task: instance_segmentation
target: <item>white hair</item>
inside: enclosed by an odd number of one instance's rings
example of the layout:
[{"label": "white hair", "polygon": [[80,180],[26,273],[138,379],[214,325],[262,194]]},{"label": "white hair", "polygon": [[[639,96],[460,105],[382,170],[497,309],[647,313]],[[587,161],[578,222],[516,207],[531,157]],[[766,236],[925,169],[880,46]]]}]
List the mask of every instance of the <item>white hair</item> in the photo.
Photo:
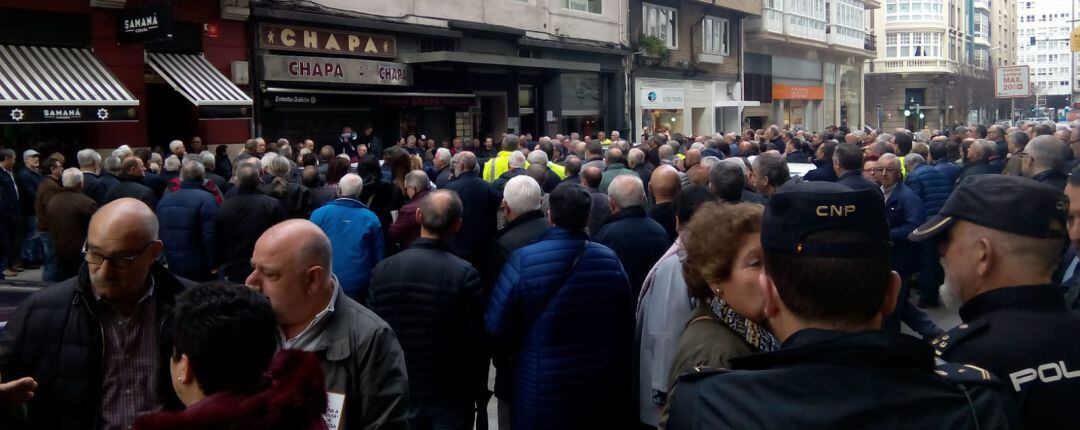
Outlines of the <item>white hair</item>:
[{"label": "white hair", "polygon": [[343,176],[339,181],[340,197],[358,198],[362,192],[363,188],[363,180],[356,174],[350,173]]},{"label": "white hair", "polygon": [[624,174],[615,177],[609,185],[608,192],[610,198],[619,209],[642,205],[645,198],[645,193],[643,183],[638,175]]},{"label": "white hair", "polygon": [[705,149],[705,145],[703,143],[699,142],[694,142],[690,147],[691,151],[695,149],[700,151]]},{"label": "white hair", "polygon": [[699,164],[703,167],[710,169],[716,165],[720,164],[721,160],[717,157],[713,156],[709,156],[702,158]]},{"label": "white hair", "polygon": [[280,155],[274,152],[268,152],[261,158],[260,165],[263,170],[268,170],[272,161]]},{"label": "white hair", "polygon": [[198,154],[205,167],[209,170],[215,169],[216,164],[216,158],[214,154],[209,151],[205,150]]},{"label": "white hair", "polygon": [[95,167],[101,164],[101,156],[95,149],[84,149],[77,152],[76,158],[80,167],[85,168]]},{"label": "white hair", "polygon": [[83,173],[77,168],[68,168],[63,171],[61,180],[62,186],[67,187],[75,187],[81,185],[83,182]]},{"label": "white hair", "polygon": [[742,170],[744,175],[748,174],[747,173],[747,168],[742,158],[738,157],[730,157],[721,160],[721,163],[731,164],[737,166]]},{"label": "white hair", "polygon": [[445,164],[450,164],[452,157],[451,151],[447,148],[438,148],[436,151],[435,158],[439,160]]},{"label": "white hair", "polygon": [[627,155],[628,163],[636,167],[644,162],[644,157],[645,155],[643,151],[637,148],[632,148]]},{"label": "white hair", "polygon": [[175,152],[184,145],[182,141],[178,140],[174,140],[170,142],[169,146],[170,152]]},{"label": "white hair", "polygon": [[171,155],[164,160],[164,167],[166,171],[179,171],[181,164],[181,160],[175,155]]},{"label": "white hair", "polygon": [[887,162],[897,166],[899,169],[899,158],[893,154],[889,153],[881,155],[878,161],[879,164]]},{"label": "white hair", "polygon": [[535,210],[541,209],[541,197],[542,191],[538,183],[534,179],[527,175],[520,175],[510,179],[506,185],[503,192],[503,199],[507,206],[516,214],[521,214]]},{"label": "white hair", "polygon": [[543,151],[537,150],[529,153],[527,159],[530,164],[534,164],[547,165],[548,161],[548,155]]},{"label": "white hair", "polygon": [[914,153],[910,153],[904,157],[905,164],[909,170],[909,171],[921,164],[925,163],[925,159],[920,154]]},{"label": "white hair", "polygon": [[431,183],[427,174],[421,170],[414,170],[405,175],[405,186],[412,187],[418,191],[423,191],[431,189]]},{"label": "white hair", "polygon": [[508,164],[510,169],[520,168],[523,167],[526,161],[526,156],[520,151],[514,151],[509,158]]}]

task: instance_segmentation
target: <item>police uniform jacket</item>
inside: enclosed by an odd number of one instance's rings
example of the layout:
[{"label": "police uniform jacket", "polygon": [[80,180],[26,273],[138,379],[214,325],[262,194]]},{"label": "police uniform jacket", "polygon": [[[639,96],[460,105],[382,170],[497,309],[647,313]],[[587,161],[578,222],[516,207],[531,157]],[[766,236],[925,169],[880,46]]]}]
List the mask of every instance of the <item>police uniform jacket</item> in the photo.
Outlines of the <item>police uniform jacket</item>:
[{"label": "police uniform jacket", "polygon": [[963,324],[949,331],[932,341],[937,354],[947,361],[968,363],[987,369],[1003,381],[1018,401],[1020,415],[1025,429],[1076,428],[1075,411],[1076,399],[1080,398],[1080,315],[1072,313],[1066,308],[1060,288],[1052,285],[1035,285],[1000,288],[982,293],[966,302],[959,311]]},{"label": "police uniform jacket", "polygon": [[850,333],[819,329],[804,329],[790,336],[778,351],[731,359],[732,370],[699,371],[681,376],[672,392],[668,429],[880,429],[998,429],[1015,428],[1015,407],[1003,385],[983,369],[958,365],[935,366],[932,350],[928,345],[910,336],[880,331]]}]

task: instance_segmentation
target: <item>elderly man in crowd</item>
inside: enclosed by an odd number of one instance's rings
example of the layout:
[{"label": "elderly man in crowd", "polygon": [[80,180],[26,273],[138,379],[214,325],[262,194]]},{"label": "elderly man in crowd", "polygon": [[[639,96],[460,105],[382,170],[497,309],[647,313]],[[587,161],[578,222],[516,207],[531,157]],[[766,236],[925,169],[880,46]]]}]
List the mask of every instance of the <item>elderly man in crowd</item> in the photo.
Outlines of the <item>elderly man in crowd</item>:
[{"label": "elderly man in crowd", "polygon": [[410,201],[399,209],[397,217],[389,227],[387,236],[394,249],[403,250],[409,248],[411,244],[421,233],[421,228],[416,215],[424,198],[429,194],[431,183],[428,176],[424,175],[424,171],[416,170],[405,175],[405,193]]},{"label": "elderly man in crowd", "polygon": [[509,180],[514,177],[519,176],[526,175],[525,165],[527,160],[525,154],[521,151],[513,151],[508,158],[508,169],[492,182],[492,186],[496,191],[501,192]]},{"label": "elderly man in crowd", "polygon": [[1018,154],[1021,159],[1021,169],[1022,175],[1041,183],[1045,183],[1063,191],[1067,181],[1067,176],[1062,170],[1065,163],[1066,148],[1064,143],[1055,138],[1047,136],[1039,136],[1032,140],[1023,151]]},{"label": "elderly man in crowd", "polygon": [[626,167],[627,166],[623,151],[615,147],[608,150],[605,160],[605,166],[601,182],[599,188],[601,192],[607,193],[610,185],[616,177],[623,175],[633,175],[638,178],[638,174]]},{"label": "elderly man in crowd", "polygon": [[141,201],[153,210],[157,207],[158,200],[153,191],[142,182],[146,174],[146,170],[142,160],[137,157],[132,156],[124,159],[121,165],[121,174],[117,177],[120,181],[115,187],[108,192],[106,199],[109,202],[122,198],[133,198]]},{"label": "elderly man in crowd", "polygon": [[652,171],[653,180],[649,182],[649,193],[653,199],[653,204],[648,211],[648,216],[661,225],[667,231],[669,240],[673,242],[677,235],[674,202],[682,187],[676,170],[670,166],[662,166]]},{"label": "elderly man in crowd", "polygon": [[508,223],[497,233],[490,266],[485,276],[487,285],[493,285],[506,260],[513,251],[536,242],[547,229],[548,225],[546,216],[542,210],[542,191],[537,182],[528,177],[519,177],[511,179],[503,193],[503,200],[499,208]]},{"label": "elderly man in crowd", "polygon": [[636,298],[647,273],[669,247],[672,242],[663,226],[647,216],[644,206],[645,200],[645,193],[641,182],[636,175],[622,175],[613,180],[609,194],[611,215],[594,238],[595,241],[606,246],[614,251],[628,273],[631,289]]},{"label": "elderly man in crowd", "polygon": [[443,188],[447,182],[451,179],[452,175],[451,161],[452,157],[450,149],[444,148],[437,149],[433,158],[433,165],[425,169],[431,182],[436,184],[436,187]]},{"label": "elderly man in crowd", "polygon": [[82,192],[100,205],[105,204],[108,190],[100,180],[101,158],[100,154],[94,149],[83,149],[78,152],[76,156],[79,165],[79,169],[84,173],[82,181]]},{"label": "elderly man in crowd", "polygon": [[[953,190],[953,185],[942,172],[927,164],[921,155],[912,153],[907,155],[904,159],[908,173],[905,183],[919,198],[923,205],[926,218],[936,216]],[[939,303],[939,293],[938,288],[943,280],[943,273],[939,262],[936,244],[932,243],[918,245],[920,257],[920,290],[919,307],[937,307]]]},{"label": "elderly man in crowd", "polygon": [[1003,168],[995,170],[994,166],[990,165],[990,157],[996,155],[997,151],[997,146],[993,143],[982,139],[978,139],[971,143],[967,151],[966,161],[961,169],[958,182],[962,182],[966,178],[974,175],[985,174],[1000,174]]},{"label": "elderly man in crowd", "polygon": [[259,170],[246,162],[236,170],[237,182],[237,193],[224,202],[215,223],[215,255],[218,260],[214,263],[218,269],[218,278],[234,284],[243,283],[252,270],[250,262],[255,243],[262,234],[272,226],[286,219],[286,213],[277,199],[263,194],[259,191]]},{"label": "elderly man in crowd", "polygon": [[51,226],[53,244],[57,257],[60,279],[66,279],[76,276],[83,261],[82,251],[86,240],[86,233],[92,216],[98,209],[98,203],[84,194],[82,188],[85,174],[75,167],[64,170],[61,180],[63,187],[47,205],[46,212],[52,220],[63,220],[63,222],[54,222]]},{"label": "elderly man in crowd", "polygon": [[[943,140],[935,140],[929,144],[929,156],[928,160],[931,166],[943,173],[951,184],[955,184],[959,177],[961,170],[948,156],[948,143]],[[1025,144],[1026,142],[1026,133],[1025,135]]]},{"label": "elderly man in crowd", "polygon": [[104,206],[92,217],[87,233],[83,266],[80,275],[39,291],[23,302],[5,329],[0,354],[0,372],[6,382],[29,376],[37,381],[37,391],[28,403],[24,424],[0,421],[1,427],[69,430],[96,428],[109,429],[128,429],[137,416],[159,410],[164,406],[175,408],[180,404],[172,388],[169,367],[172,350],[171,341],[159,328],[171,319],[171,311],[177,296],[191,284],[173,275],[156,261],[163,248],[155,215],[145,204],[133,199],[119,199]]},{"label": "elderly man in crowd", "polygon": [[519,137],[513,134],[507,134],[503,136],[500,150],[496,156],[490,159],[485,162],[482,174],[482,179],[488,182],[493,182],[498,179],[511,168],[509,163],[512,154],[518,150],[520,140]]},{"label": "elderly man in crowd", "polygon": [[788,167],[783,157],[775,154],[762,154],[755,158],[753,166],[754,179],[753,184],[757,192],[764,197],[769,198],[785,183],[790,179],[790,175]]},{"label": "elderly man in crowd", "polygon": [[37,223],[35,209],[36,194],[43,179],[42,173],[39,169],[40,163],[40,153],[32,149],[27,149],[22,153],[23,167],[18,170],[16,178],[25,232],[22,244],[21,254],[22,268],[27,269],[34,269],[39,268],[43,260],[43,247],[42,240],[37,230]]},{"label": "elderly man in crowd", "polygon": [[50,157],[41,163],[41,170],[44,177],[35,196],[35,212],[37,220],[37,230],[43,242],[44,254],[44,264],[42,272],[42,280],[46,282],[56,282],[60,280],[55,251],[51,237],[51,219],[46,212],[47,204],[62,189],[61,178],[63,170],[62,162],[58,159]]},{"label": "elderly man in crowd", "polygon": [[253,271],[245,283],[269,299],[280,326],[281,348],[314,352],[322,362],[329,405],[326,417],[334,428],[346,430],[393,429],[407,429],[408,405],[408,383],[404,355],[394,332],[388,324],[376,314],[345,295],[334,274],[333,250],[330,240],[320,227],[305,220],[288,220],[268,229],[256,242],[252,258]]},{"label": "elderly man in crowd", "polygon": [[198,281],[212,280],[211,271],[216,270],[215,261],[215,224],[219,209],[214,197],[204,186],[205,171],[202,162],[197,160],[188,160],[183,167],[181,184],[179,189],[164,196],[157,207],[162,239],[165,245],[165,254],[170,271],[185,278]]},{"label": "elderly man in crowd", "polygon": [[416,217],[421,227],[420,237],[407,249],[379,263],[373,271],[371,289],[371,309],[387,321],[400,341],[408,368],[410,428],[472,429],[475,399],[486,396],[487,355],[484,344],[483,313],[486,305],[480,275],[474,267],[451,252],[447,241],[461,228],[462,203],[453,191],[437,190],[421,201]]},{"label": "elderly man in crowd", "polygon": [[312,213],[311,222],[320,227],[333,245],[333,273],[339,282],[343,294],[362,304],[366,302],[371,270],[384,256],[384,244],[382,228],[378,216],[358,199],[363,190],[363,181],[358,175],[350,173],[345,175],[339,182],[340,190],[339,198],[327,203]]}]

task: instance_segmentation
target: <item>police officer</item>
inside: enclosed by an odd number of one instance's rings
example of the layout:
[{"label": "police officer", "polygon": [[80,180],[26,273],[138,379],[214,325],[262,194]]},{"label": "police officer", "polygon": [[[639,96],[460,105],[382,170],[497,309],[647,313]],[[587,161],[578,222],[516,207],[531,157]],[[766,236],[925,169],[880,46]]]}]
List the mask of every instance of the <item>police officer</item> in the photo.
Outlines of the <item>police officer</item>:
[{"label": "police officer", "polygon": [[1051,284],[1051,277],[1066,243],[1066,216],[1069,202],[1060,190],[1022,177],[995,175],[978,175],[963,180],[938,214],[909,235],[913,241],[941,238],[939,250],[945,272],[945,283],[941,293],[946,305],[958,306],[963,324],[931,341],[937,355],[946,360],[973,364],[988,369],[1015,393],[1024,427],[1028,429],[1076,428],[1074,404],[1080,396],[1080,317],[1066,308],[1060,287]]},{"label": "police officer", "polygon": [[852,190],[846,186],[827,182],[804,182],[784,186],[775,194],[765,212],[761,234],[765,272],[759,279],[764,313],[773,332],[783,343],[778,351],[731,359],[732,369],[694,372],[681,377],[671,393],[669,430],[717,428],[882,429],[909,428],[990,429],[1015,428],[1015,408],[1004,385],[983,369],[959,365],[936,366],[931,346],[908,335],[880,330],[883,318],[896,308],[901,277],[890,268],[889,229],[878,190]]}]

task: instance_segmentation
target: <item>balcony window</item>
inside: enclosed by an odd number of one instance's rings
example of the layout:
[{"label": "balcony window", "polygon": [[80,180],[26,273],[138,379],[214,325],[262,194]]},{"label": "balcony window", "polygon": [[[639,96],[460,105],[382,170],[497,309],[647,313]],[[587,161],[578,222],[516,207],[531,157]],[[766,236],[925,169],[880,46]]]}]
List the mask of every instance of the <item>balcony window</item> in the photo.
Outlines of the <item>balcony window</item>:
[{"label": "balcony window", "polygon": [[602,13],[602,0],[562,0],[562,7],[567,9],[598,14]]},{"label": "balcony window", "polygon": [[729,55],[729,20],[710,16],[705,16],[702,25],[703,41],[703,52],[709,54],[721,55],[725,56]]},{"label": "balcony window", "polygon": [[925,57],[934,58],[941,58],[941,33],[921,32],[900,32],[886,34],[886,56],[890,58]]},{"label": "balcony window", "polygon": [[941,21],[944,19],[943,12],[943,4],[942,0],[886,0],[886,22],[913,21]]},{"label": "balcony window", "polygon": [[643,3],[643,26],[645,35],[654,37],[663,40],[667,43],[668,48],[673,49],[677,49],[677,10],[673,8],[656,5],[648,3]]}]

